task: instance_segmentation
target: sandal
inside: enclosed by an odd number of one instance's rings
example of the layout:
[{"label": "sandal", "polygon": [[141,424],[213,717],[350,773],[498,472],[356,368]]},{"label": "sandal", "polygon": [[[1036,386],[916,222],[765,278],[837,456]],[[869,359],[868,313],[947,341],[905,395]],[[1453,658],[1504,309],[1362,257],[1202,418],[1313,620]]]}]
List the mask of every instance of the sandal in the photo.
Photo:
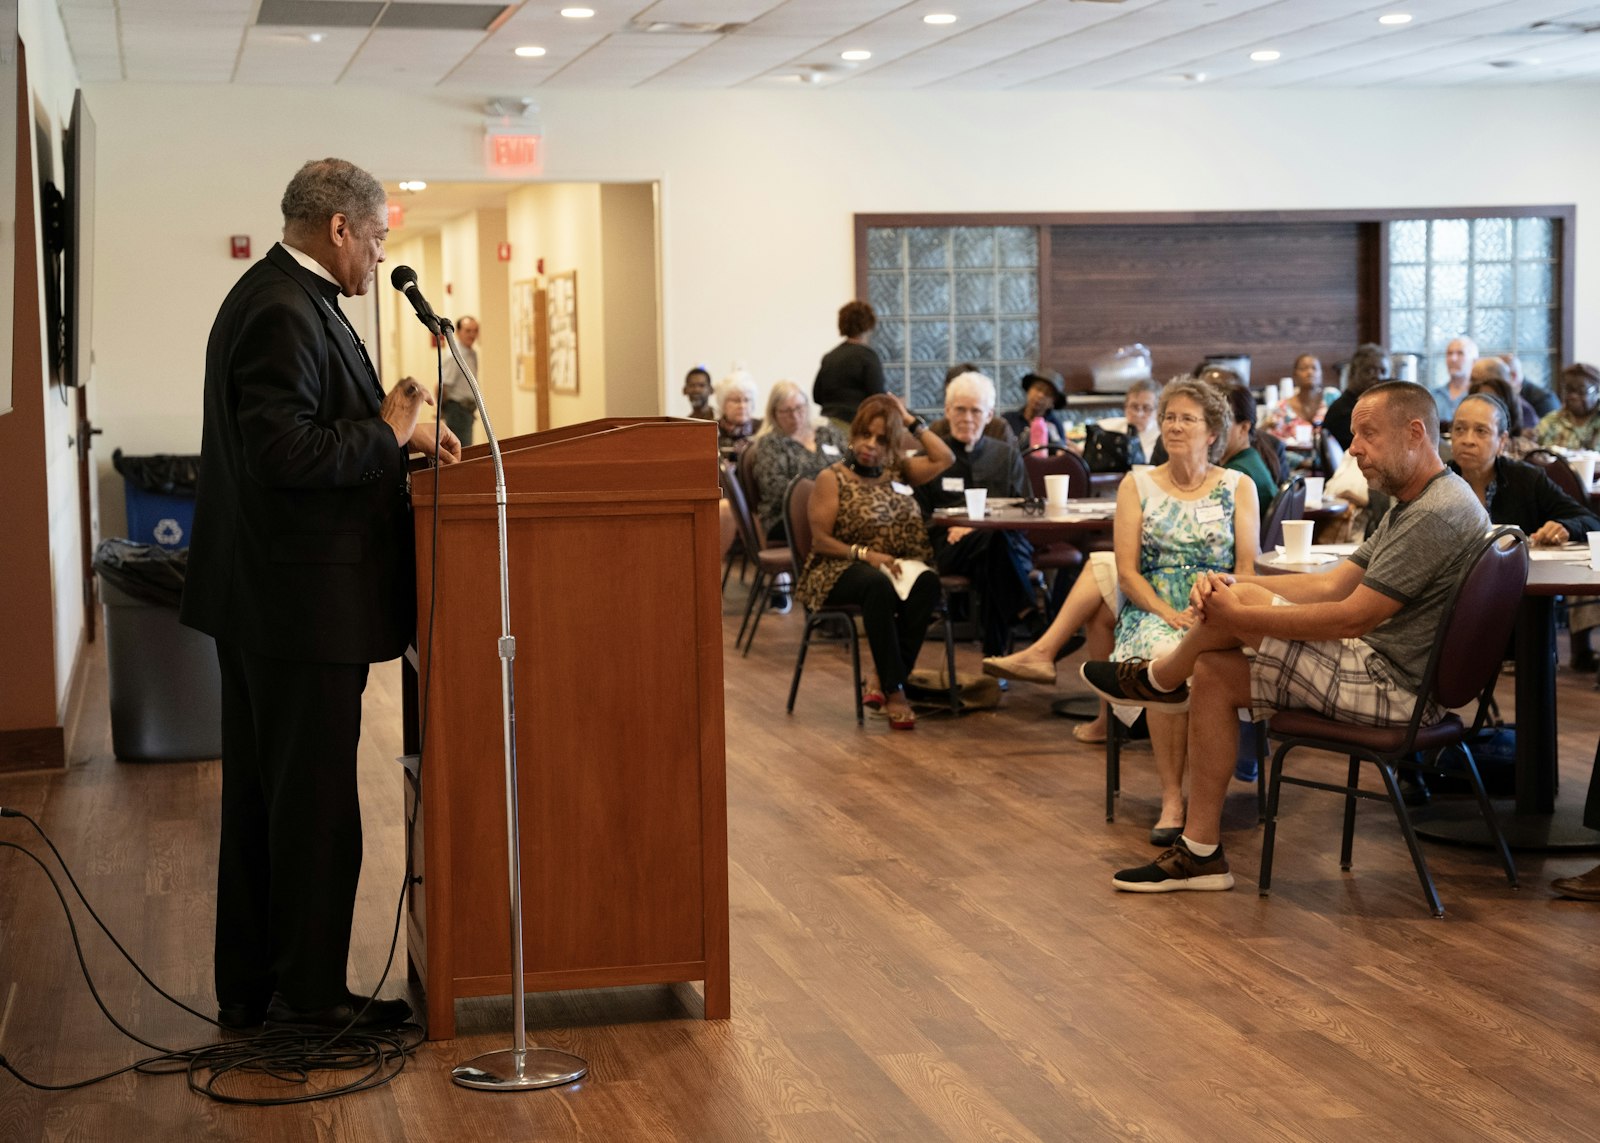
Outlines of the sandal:
[{"label": "sandal", "polygon": [[899,714],[886,712],[891,730],[915,730],[917,720],[915,712],[910,710]]},{"label": "sandal", "polygon": [[885,704],[885,697],[881,690],[872,689],[864,682],[862,700],[864,706],[876,712],[881,710]]}]

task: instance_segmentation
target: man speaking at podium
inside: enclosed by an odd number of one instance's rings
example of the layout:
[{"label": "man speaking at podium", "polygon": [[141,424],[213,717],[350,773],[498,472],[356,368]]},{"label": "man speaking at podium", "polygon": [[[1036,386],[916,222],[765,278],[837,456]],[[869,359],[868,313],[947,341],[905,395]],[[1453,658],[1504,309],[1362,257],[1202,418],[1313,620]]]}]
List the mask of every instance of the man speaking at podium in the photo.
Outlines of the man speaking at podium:
[{"label": "man speaking at podium", "polygon": [[[348,991],[346,968],[362,847],[356,761],[367,664],[398,658],[412,637],[416,618],[408,450],[435,453],[433,426],[417,426],[428,391],[407,377],[385,395],[364,345],[338,306],[338,298],[365,295],[383,258],[387,229],[386,194],[377,179],[346,161],[327,159],[305,164],[282,197],[283,239],[245,273],[222,304],[207,342],[202,450],[193,538],[180,620],[215,637],[222,676],[223,784],[214,972],[220,1023],[240,1030],[268,1024],[338,1029],[394,1027],[412,1016],[404,1000],[372,1000]],[[440,425],[439,462],[459,460],[459,441]]]}]

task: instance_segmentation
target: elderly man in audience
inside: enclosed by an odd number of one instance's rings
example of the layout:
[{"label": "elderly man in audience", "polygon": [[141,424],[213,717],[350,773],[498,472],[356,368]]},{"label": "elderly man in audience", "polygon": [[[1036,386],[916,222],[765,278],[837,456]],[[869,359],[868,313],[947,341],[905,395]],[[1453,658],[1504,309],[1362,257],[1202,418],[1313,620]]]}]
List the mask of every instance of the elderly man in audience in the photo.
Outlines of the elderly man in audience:
[{"label": "elderly man in audience", "polygon": [[1561,370],[1559,388],[1562,404],[1560,408],[1541,419],[1536,430],[1536,438],[1541,447],[1579,450],[1600,448],[1600,370],[1591,364],[1578,363]]},{"label": "elderly man in audience", "polygon": [[[1002,417],[992,417],[984,429],[984,435],[1020,448],[1017,436],[1006,419]],[[958,377],[968,373],[981,373],[980,367],[973,363],[965,362],[952,365],[946,371],[943,389],[947,392],[952,382]],[[935,434],[945,438],[950,437],[950,422],[947,417],[941,416],[932,422],[929,427]]]},{"label": "elderly man in audience", "polygon": [[1444,384],[1429,391],[1435,400],[1437,414],[1441,425],[1451,422],[1455,407],[1467,393],[1470,383],[1470,371],[1478,355],[1478,348],[1473,339],[1463,334],[1450,341],[1446,347],[1445,362],[1448,376]]},{"label": "elderly man in audience", "polygon": [[[1420,699],[1416,693],[1452,588],[1489,524],[1488,515],[1468,484],[1448,469],[1439,456],[1437,406],[1428,390],[1410,383],[1388,382],[1369,389],[1355,405],[1351,451],[1369,482],[1397,501],[1377,530],[1350,558],[1327,572],[1264,577],[1212,574],[1198,579],[1190,601],[1198,618],[1175,649],[1151,661],[1085,663],[1084,680],[1111,701],[1162,710],[1189,710],[1190,801],[1185,829],[1176,842],[1151,864],[1121,871],[1112,878],[1116,889],[1143,892],[1230,889],[1234,881],[1220,843],[1221,807],[1235,763],[1238,708],[1249,707],[1258,719],[1287,708],[1304,708],[1357,725],[1393,726],[1408,721]],[[1257,648],[1252,660],[1240,651],[1246,645]]]},{"label": "elderly man in audience", "polygon": [[[995,391],[991,378],[973,371],[952,380],[945,393],[945,415],[950,428],[940,436],[954,453],[954,461],[939,479],[919,487],[916,494],[926,516],[938,508],[963,506],[965,490],[983,488],[993,497],[1022,497],[1029,491],[1022,457],[1015,447],[984,435],[984,430],[994,416]],[[1000,656],[1009,650],[1012,626],[1034,610],[1031,545],[1021,531],[981,530],[959,527],[933,531],[934,551],[940,573],[971,577],[979,601],[983,654]]]},{"label": "elderly man in audience", "polygon": [[1536,423],[1537,419],[1555,411],[1561,403],[1550,389],[1525,380],[1523,367],[1519,357],[1513,353],[1502,353],[1497,358],[1507,366],[1513,391],[1530,405],[1537,415],[1533,421],[1529,422],[1529,427]]}]

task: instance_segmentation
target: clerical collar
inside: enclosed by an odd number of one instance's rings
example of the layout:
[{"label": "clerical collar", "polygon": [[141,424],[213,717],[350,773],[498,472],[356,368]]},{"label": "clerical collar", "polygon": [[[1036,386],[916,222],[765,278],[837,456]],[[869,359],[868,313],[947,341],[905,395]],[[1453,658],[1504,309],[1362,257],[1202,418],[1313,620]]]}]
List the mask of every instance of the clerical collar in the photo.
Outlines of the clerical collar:
[{"label": "clerical collar", "polygon": [[342,287],[326,268],[308,254],[292,246],[287,241],[283,241],[279,244],[299,265],[335,287],[342,293]]}]

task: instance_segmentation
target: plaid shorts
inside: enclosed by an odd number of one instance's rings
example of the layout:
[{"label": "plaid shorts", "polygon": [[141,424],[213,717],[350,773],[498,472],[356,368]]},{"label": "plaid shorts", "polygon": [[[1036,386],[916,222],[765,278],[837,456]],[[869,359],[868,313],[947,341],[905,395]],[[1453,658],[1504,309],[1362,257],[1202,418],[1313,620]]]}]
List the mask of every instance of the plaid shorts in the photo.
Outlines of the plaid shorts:
[{"label": "plaid shorts", "polygon": [[[1356,725],[1379,726],[1403,724],[1411,719],[1419,698],[1396,679],[1392,666],[1368,644],[1357,638],[1311,642],[1290,641],[1265,636],[1251,662],[1251,711],[1257,720],[1284,709],[1307,709],[1327,718],[1342,720]],[[1445,713],[1430,701],[1424,711],[1425,721],[1435,721]],[[1288,602],[1277,598],[1275,604]]]}]

